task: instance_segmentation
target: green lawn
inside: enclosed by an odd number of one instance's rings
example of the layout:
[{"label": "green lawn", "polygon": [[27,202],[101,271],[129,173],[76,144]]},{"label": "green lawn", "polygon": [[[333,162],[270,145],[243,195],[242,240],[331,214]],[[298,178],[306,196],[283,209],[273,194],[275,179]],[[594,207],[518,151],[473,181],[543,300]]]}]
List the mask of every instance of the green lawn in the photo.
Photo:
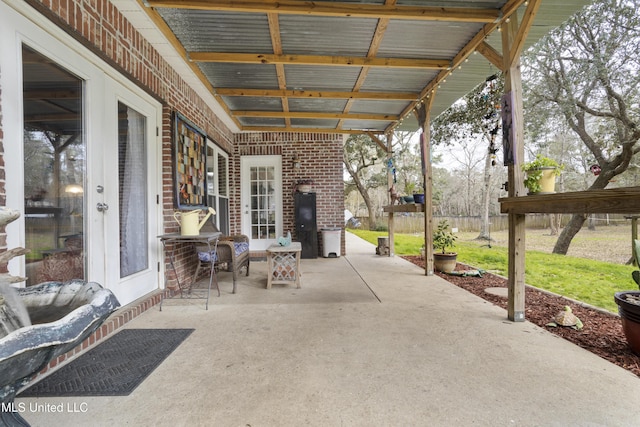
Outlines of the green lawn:
[{"label": "green lawn", "polygon": [[[617,307],[612,296],[615,292],[624,290],[637,289],[637,285],[632,280],[631,273],[635,268],[628,265],[623,265],[535,251],[526,251],[525,280],[527,284],[596,306],[617,313]],[[489,248],[479,242],[457,241],[455,247],[459,262],[503,276],[507,276],[507,248],[493,246]],[[400,234],[395,234],[395,255],[418,255],[424,240],[423,236]],[[348,230],[351,232],[376,245],[378,236],[387,236],[387,232],[379,232],[363,230]]]}]

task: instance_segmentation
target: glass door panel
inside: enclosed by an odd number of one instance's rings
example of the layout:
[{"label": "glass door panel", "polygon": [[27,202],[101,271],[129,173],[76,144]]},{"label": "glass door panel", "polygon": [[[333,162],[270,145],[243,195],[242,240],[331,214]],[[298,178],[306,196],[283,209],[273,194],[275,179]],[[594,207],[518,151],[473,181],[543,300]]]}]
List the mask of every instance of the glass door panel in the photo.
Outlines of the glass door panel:
[{"label": "glass door panel", "polygon": [[252,239],[276,239],[276,220],[275,185],[275,166],[253,166],[251,169],[252,180],[251,185],[251,236]]},{"label": "glass door panel", "polygon": [[120,277],[123,278],[148,268],[149,240],[148,234],[147,179],[146,117],[119,101],[118,106],[118,157],[119,197]]},{"label": "glass door panel", "polygon": [[208,206],[213,207],[217,213],[213,216],[213,220],[219,231],[226,235],[230,234],[229,221],[228,186],[228,156],[212,141],[208,139],[207,144],[206,170]]},{"label": "glass door panel", "polygon": [[243,156],[241,160],[242,182],[241,181],[242,192],[241,196],[243,209],[242,222],[242,232],[250,237],[250,250],[264,250],[271,244],[277,242],[277,238],[282,235],[281,170],[281,156]]},{"label": "glass door panel", "polygon": [[25,213],[25,246],[32,251],[26,255],[27,286],[46,281],[63,281],[76,278],[85,279],[84,244],[84,232],[85,204],[84,195],[86,164],[86,148],[83,124],[83,94],[84,82],[46,57],[24,45],[22,49],[24,116],[24,191]]}]

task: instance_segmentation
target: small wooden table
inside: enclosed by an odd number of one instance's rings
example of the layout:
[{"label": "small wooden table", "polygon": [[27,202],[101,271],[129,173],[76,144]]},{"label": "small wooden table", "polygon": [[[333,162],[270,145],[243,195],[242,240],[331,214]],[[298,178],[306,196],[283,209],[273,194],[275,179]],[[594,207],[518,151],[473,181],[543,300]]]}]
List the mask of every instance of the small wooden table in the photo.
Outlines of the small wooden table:
[{"label": "small wooden table", "polygon": [[291,282],[295,283],[297,288],[301,288],[300,277],[301,276],[300,265],[302,246],[300,242],[292,242],[287,246],[282,246],[275,244],[268,247],[266,251],[268,263],[268,268],[267,289],[271,289],[272,283],[282,283],[286,284]]}]

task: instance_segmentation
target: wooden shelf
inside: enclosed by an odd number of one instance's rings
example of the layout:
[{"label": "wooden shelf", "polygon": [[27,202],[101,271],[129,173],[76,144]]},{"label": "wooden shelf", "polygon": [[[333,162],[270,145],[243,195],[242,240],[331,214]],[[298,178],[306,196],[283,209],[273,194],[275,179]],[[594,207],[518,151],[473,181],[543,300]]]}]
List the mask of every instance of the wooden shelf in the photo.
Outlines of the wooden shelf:
[{"label": "wooden shelf", "polygon": [[499,198],[502,213],[524,214],[529,213],[599,213],[636,214],[640,213],[640,187],[627,187],[623,188],[560,193],[507,198]]},{"label": "wooden shelf", "polygon": [[389,213],[415,213],[424,211],[424,204],[408,203],[407,204],[395,205],[388,205],[383,207],[383,211]]}]

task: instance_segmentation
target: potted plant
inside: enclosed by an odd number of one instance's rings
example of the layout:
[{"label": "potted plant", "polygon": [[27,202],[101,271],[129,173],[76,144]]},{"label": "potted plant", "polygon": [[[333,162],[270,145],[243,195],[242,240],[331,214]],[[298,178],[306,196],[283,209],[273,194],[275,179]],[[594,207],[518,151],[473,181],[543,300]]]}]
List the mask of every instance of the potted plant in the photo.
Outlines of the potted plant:
[{"label": "potted plant", "polygon": [[[622,328],[630,348],[636,355],[640,355],[640,291],[623,291],[615,293],[614,298],[617,305],[622,324]],[[636,264],[640,266],[640,240],[634,240],[634,248]],[[640,288],[640,271],[637,270],[632,272],[632,278]]]},{"label": "potted plant", "polygon": [[552,159],[538,154],[534,160],[523,164],[522,169],[526,174],[526,179],[524,180],[524,184],[530,194],[544,194],[555,193],[555,178],[560,175],[564,167]]},{"label": "potted plant", "polygon": [[414,202],[417,204],[424,204],[425,202],[424,190],[422,185],[417,185],[415,188],[413,196]]},{"label": "potted plant", "polygon": [[405,196],[403,196],[403,199],[405,203],[413,203],[415,202],[413,194],[415,193],[416,185],[414,182],[406,182],[404,188]]},{"label": "potted plant", "polygon": [[450,230],[447,220],[441,220],[437,226],[433,233],[433,246],[436,251],[434,254],[434,265],[435,269],[441,272],[448,273],[452,272],[455,268],[457,261],[457,253],[453,252],[447,252],[447,248],[453,248],[455,241],[457,238]]}]

